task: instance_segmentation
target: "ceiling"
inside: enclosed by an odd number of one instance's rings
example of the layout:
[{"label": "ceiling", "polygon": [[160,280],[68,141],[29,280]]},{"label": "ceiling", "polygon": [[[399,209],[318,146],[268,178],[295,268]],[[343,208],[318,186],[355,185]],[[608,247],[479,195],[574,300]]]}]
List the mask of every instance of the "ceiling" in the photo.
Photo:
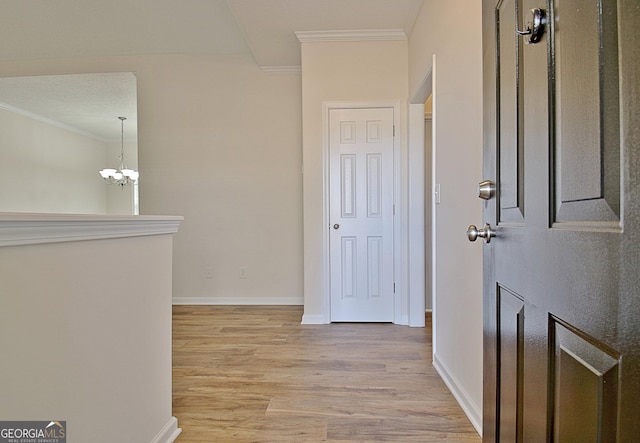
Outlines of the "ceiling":
[{"label": "ceiling", "polygon": [[[122,73],[78,74],[0,78],[0,108],[83,134],[92,138],[107,142],[120,141],[122,129],[128,141],[137,140],[137,100],[136,79],[133,73]],[[121,128],[120,116],[127,118]]]},{"label": "ceiling", "polygon": [[[295,31],[380,30],[400,30],[409,37],[423,0],[125,0],[0,0],[0,62],[8,61],[174,53],[218,55],[243,54],[252,55],[257,65],[263,68],[300,66],[300,52]],[[101,139],[120,139],[120,125],[115,117],[128,112],[130,134],[134,131],[135,95],[132,103],[124,104],[126,86],[119,86],[119,78],[106,76],[86,77],[79,88],[74,82],[82,79],[60,76],[54,81],[64,94],[52,91],[45,78],[0,79],[0,102],[54,120],[62,120],[62,124],[96,136]],[[104,116],[107,108],[117,123],[91,121],[89,105],[94,99]],[[75,105],[72,96],[85,105]]]},{"label": "ceiling", "polygon": [[227,0],[228,5],[245,37],[246,42],[259,66],[300,66],[300,53],[295,31],[372,30],[381,30],[394,29],[404,31],[406,37],[410,35],[416,18],[422,4],[422,0]]}]

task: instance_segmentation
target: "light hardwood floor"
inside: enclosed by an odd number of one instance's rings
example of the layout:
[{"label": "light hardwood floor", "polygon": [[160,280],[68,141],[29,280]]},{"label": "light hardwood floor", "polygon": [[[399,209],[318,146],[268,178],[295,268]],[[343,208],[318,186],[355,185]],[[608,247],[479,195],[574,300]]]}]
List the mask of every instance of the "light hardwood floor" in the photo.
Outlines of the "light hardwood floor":
[{"label": "light hardwood floor", "polygon": [[173,311],[173,413],[183,431],[177,442],[278,442],[396,442],[441,442],[480,443],[480,438],[431,365],[431,328],[413,328],[388,324],[355,324],[301,325],[302,306],[174,306]]}]

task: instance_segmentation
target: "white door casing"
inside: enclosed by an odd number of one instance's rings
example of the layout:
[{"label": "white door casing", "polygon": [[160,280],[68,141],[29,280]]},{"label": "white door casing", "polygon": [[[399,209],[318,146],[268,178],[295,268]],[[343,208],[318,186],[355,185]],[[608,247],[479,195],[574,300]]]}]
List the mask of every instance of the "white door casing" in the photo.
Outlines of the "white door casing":
[{"label": "white door casing", "polygon": [[329,235],[330,321],[365,321],[390,322],[394,320],[394,108],[362,108],[358,109],[329,109]]}]

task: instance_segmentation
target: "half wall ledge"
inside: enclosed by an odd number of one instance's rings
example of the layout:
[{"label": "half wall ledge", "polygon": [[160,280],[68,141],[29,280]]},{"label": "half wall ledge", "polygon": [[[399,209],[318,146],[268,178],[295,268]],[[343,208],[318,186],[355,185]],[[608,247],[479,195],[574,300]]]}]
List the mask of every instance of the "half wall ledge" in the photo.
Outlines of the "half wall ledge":
[{"label": "half wall ledge", "polygon": [[159,216],[151,215],[129,216],[116,216],[73,214],[23,213],[0,213],[0,247],[90,240],[107,239],[156,235],[173,234],[177,232],[181,222],[184,218],[180,216]]}]

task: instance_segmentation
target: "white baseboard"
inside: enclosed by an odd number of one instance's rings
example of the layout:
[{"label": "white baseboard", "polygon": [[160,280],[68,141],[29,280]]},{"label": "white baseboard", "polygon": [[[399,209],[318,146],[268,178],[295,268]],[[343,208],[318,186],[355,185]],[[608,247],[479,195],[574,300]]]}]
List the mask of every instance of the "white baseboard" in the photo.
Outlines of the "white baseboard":
[{"label": "white baseboard", "polygon": [[178,423],[177,418],[172,416],[169,421],[162,429],[154,438],[150,443],[171,443],[175,441],[182,431],[182,429],[178,427]]},{"label": "white baseboard", "polygon": [[451,372],[446,365],[444,365],[434,353],[433,360],[433,366],[441,377],[450,391],[465,413],[480,436],[482,436],[482,412],[478,405],[474,402],[455,376]]},{"label": "white baseboard", "polygon": [[275,297],[271,298],[253,297],[174,297],[172,300],[173,305],[303,305],[304,301],[303,297]]},{"label": "white baseboard", "polygon": [[315,315],[303,314],[301,324],[311,325],[316,324],[327,324],[324,315]]}]

